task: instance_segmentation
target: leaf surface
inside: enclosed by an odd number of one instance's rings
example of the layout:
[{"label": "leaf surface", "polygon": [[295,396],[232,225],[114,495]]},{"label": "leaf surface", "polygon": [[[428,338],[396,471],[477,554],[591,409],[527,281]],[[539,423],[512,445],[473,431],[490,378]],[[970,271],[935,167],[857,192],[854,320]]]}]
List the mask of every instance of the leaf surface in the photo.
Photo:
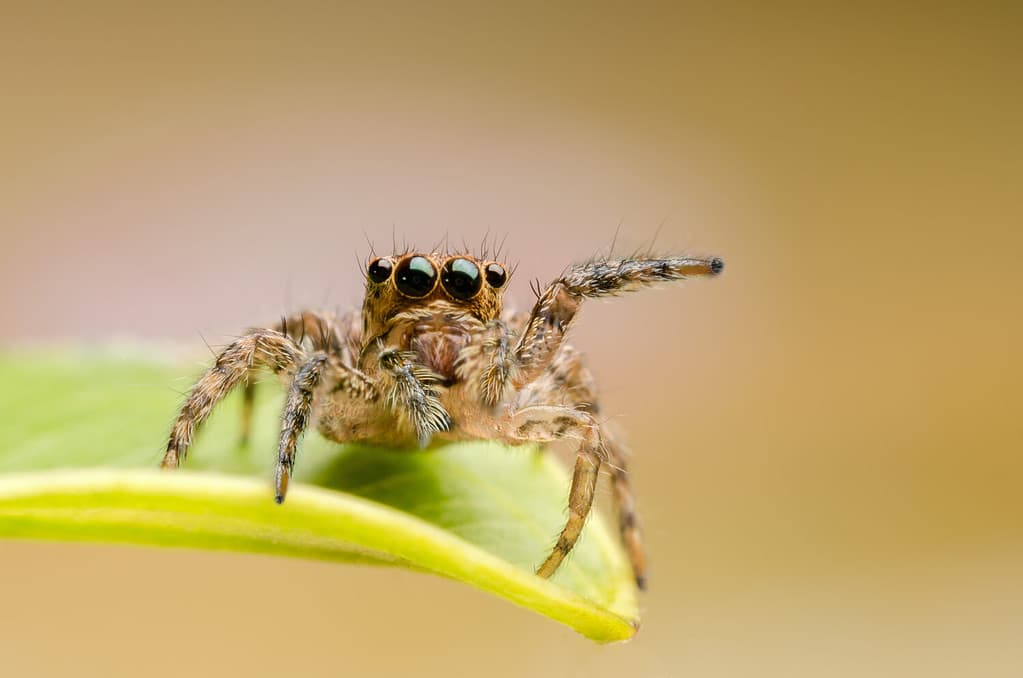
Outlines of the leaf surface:
[{"label": "leaf surface", "polygon": [[250,446],[239,446],[240,398],[233,394],[218,408],[190,453],[184,471],[157,471],[165,436],[184,393],[200,370],[145,358],[69,351],[0,355],[0,406],[4,430],[0,445],[0,537],[114,542],[250,552],[404,567],[456,579],[539,612],[601,642],[628,639],[638,626],[637,595],[628,564],[617,540],[597,514],[589,520],[578,545],[550,582],[533,575],[533,569],[547,555],[564,521],[569,479],[557,460],[532,448],[511,448],[488,442],[455,444],[424,452],[333,444],[312,431],[303,441],[287,500],[281,507],[272,501],[271,481],[282,397],[279,386],[271,382],[260,386]]}]

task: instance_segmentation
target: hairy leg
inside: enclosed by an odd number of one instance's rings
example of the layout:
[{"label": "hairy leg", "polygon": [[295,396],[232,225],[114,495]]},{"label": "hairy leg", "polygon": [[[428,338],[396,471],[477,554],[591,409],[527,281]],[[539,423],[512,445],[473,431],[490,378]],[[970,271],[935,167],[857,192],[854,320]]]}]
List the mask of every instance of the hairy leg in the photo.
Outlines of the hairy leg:
[{"label": "hairy leg", "polygon": [[490,407],[494,407],[505,398],[517,368],[514,352],[514,340],[504,320],[496,319],[489,322],[460,353],[456,365],[456,372],[459,380],[469,386],[469,394]]},{"label": "hairy leg", "polygon": [[516,337],[525,325],[529,315],[523,313],[505,312],[501,318],[490,321],[485,326],[460,353],[456,366],[458,379],[470,387],[469,393],[492,408],[505,400],[520,368],[515,353]]},{"label": "hairy leg", "polygon": [[[569,407],[588,413],[595,418],[599,417],[600,407],[596,383],[584,360],[583,355],[568,345],[562,345],[548,370],[521,391],[520,405],[553,404]],[[601,436],[608,460],[621,540],[629,558],[636,581],[640,589],[644,589],[647,581],[647,563],[634,496],[629,477],[628,466],[630,455],[628,449],[618,441],[606,423],[600,422]]]},{"label": "hairy leg", "polygon": [[435,433],[451,429],[452,419],[439,400],[439,377],[427,368],[418,363],[416,353],[385,349],[378,354],[379,366],[390,382],[383,388],[388,408],[414,431],[421,447],[427,446]]},{"label": "hairy leg", "polygon": [[328,356],[324,351],[317,351],[297,371],[290,385],[282,418],[275,479],[275,501],[279,504],[283,502],[287,491],[290,478],[293,472],[298,442],[308,425],[312,412],[314,392],[319,383],[328,364]]},{"label": "hairy leg", "polygon": [[529,442],[544,443],[566,438],[578,439],[579,443],[568,500],[569,516],[551,553],[536,571],[538,575],[549,579],[576,544],[592,506],[601,464],[607,460],[598,424],[590,414],[568,407],[537,405],[520,410],[511,415],[502,427],[506,440],[515,443]]},{"label": "hairy leg", "polygon": [[703,259],[674,257],[659,259],[628,259],[594,262],[573,267],[541,292],[515,349],[515,354],[519,367],[515,380],[517,387],[531,382],[546,370],[554,358],[584,299],[610,296],[658,283],[683,279],[694,276],[717,275],[724,267],[723,261],[717,258]]},{"label": "hairy leg", "polygon": [[279,332],[269,329],[255,329],[231,344],[218,355],[214,364],[199,380],[190,391],[173,426],[162,464],[163,468],[176,468],[185,458],[198,428],[208,417],[215,406],[236,386],[249,376],[251,370],[260,367],[265,367],[278,374],[294,372],[304,356],[302,350],[293,340]]},{"label": "hairy leg", "polygon": [[[329,313],[320,313],[306,310],[290,316],[283,317],[272,329],[291,338],[297,346],[309,345],[313,351],[322,351],[342,357],[342,362],[353,366],[352,346],[358,344],[358,337],[350,337],[352,324],[350,314],[339,318]],[[251,434],[252,414],[255,403],[256,382],[251,374],[245,379],[241,421],[241,445],[247,445]]]},{"label": "hairy leg", "polygon": [[648,567],[642,533],[628,471],[629,451],[617,441],[605,433],[605,446],[608,454],[611,471],[613,495],[615,502],[620,536],[630,562],[637,586],[641,590],[645,590],[648,577]]},{"label": "hairy leg", "polygon": [[314,410],[317,387],[324,383],[331,394],[341,394],[350,399],[374,400],[377,396],[377,390],[368,377],[342,363],[336,356],[332,356],[323,351],[316,351],[297,370],[289,388],[281,420],[281,427],[275,476],[275,500],[278,504],[283,503],[294,468],[298,442],[310,423]]},{"label": "hairy leg", "polygon": [[300,345],[308,344],[313,350],[322,351],[334,355],[339,355],[346,343],[348,317],[338,317],[332,313],[305,310],[299,313],[284,317],[273,327],[277,330],[290,336]]}]

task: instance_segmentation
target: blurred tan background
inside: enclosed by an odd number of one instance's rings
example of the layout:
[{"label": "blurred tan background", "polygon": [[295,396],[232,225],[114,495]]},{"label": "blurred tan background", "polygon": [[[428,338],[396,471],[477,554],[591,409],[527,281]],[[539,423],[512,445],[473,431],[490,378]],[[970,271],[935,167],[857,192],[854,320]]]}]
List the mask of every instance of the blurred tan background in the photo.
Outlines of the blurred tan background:
[{"label": "blurred tan background", "polygon": [[429,247],[447,231],[455,242],[501,236],[518,270],[511,297],[527,304],[529,278],[551,279],[567,263],[607,249],[616,231],[619,252],[641,247],[723,255],[728,265],[723,277],[589,305],[574,334],[602,381],[606,412],[615,414],[636,452],[634,472],[655,569],[640,635],[630,644],[601,648],[542,618],[457,584],[408,573],[234,555],[49,544],[0,542],[0,650],[6,675],[142,675],[837,676],[1019,676],[1023,671],[1023,466],[1021,447],[1023,184],[1023,12],[1012,5],[862,5],[841,9],[723,4],[505,6],[386,3],[371,9],[336,3],[67,3],[0,7],[0,343],[174,341],[198,357],[243,327],[298,308],[358,304],[367,239],[387,251],[393,236]]}]

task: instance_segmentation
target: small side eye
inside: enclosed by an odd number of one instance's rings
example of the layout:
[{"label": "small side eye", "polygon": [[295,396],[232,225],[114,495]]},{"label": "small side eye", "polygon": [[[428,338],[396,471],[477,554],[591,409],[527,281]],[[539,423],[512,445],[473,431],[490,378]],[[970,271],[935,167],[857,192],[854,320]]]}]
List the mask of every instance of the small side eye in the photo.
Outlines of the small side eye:
[{"label": "small side eye", "polygon": [[393,265],[390,260],[383,258],[379,258],[371,261],[367,268],[367,273],[370,280],[375,283],[381,283],[385,281],[390,277],[393,267]]},{"label": "small side eye", "polygon": [[401,293],[407,297],[414,298],[421,298],[430,294],[436,286],[437,278],[437,272],[430,260],[422,256],[417,255],[402,261],[397,268],[395,275],[396,286]]},{"label": "small side eye", "polygon": [[503,266],[497,263],[490,263],[485,268],[485,275],[487,283],[492,287],[496,289],[503,287],[507,280],[507,273]]},{"label": "small side eye", "polygon": [[467,259],[459,257],[450,259],[446,262],[442,270],[441,279],[444,289],[453,297],[460,300],[470,300],[481,290],[482,282],[479,269],[476,264]]}]

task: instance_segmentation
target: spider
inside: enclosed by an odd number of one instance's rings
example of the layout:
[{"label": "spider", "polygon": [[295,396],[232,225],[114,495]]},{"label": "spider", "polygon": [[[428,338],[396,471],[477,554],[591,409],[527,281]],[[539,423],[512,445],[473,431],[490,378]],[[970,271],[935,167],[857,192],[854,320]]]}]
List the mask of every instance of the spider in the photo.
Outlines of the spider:
[{"label": "spider", "polygon": [[568,518],[554,547],[535,573],[550,578],[574,546],[593,504],[599,469],[610,468],[620,532],[639,589],[645,588],[647,565],[627,470],[629,453],[600,419],[595,383],[580,354],[563,340],[583,301],[673,280],[719,274],[724,266],[722,259],[682,257],[606,259],[573,266],[543,289],[537,288],[537,300],[528,314],[503,310],[502,300],[510,275],[503,263],[463,253],[409,252],[370,259],[365,269],[366,287],[362,312],[337,315],[307,311],[283,319],[276,326],[254,328],[226,347],[190,391],[173,426],[161,466],[176,469],[183,461],[197,429],[232,388],[245,384],[244,432],[252,415],[253,371],[264,367],[278,374],[287,388],[274,481],[276,503],[283,502],[292,476],[299,439],[312,421],[323,436],[334,441],[425,447],[434,442],[494,439],[513,445],[542,444],[568,438],[578,444],[568,503]]}]

